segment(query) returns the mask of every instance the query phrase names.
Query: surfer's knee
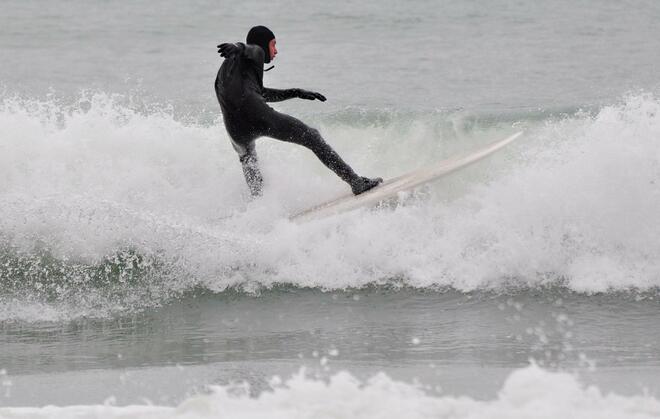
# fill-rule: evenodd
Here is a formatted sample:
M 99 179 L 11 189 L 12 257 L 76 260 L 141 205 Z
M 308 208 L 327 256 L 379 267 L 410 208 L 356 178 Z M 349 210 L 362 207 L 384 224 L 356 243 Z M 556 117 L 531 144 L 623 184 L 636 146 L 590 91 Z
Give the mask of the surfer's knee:
M 244 165 L 248 164 L 249 165 L 253 165 L 257 163 L 257 159 L 256 154 L 252 153 L 246 153 L 242 155 L 239 155 L 239 161 Z
M 302 134 L 300 138 L 300 144 L 304 146 L 313 150 L 325 144 L 325 142 L 322 137 L 320 133 L 316 128 L 306 127 Z
M 321 136 L 320 132 L 316 128 L 308 127 L 307 127 L 305 131 L 305 137 L 313 141 L 323 141 L 323 139 Z
M 254 141 L 246 139 L 240 136 L 234 135 L 230 135 L 230 141 L 233 148 L 239 156 L 239 159 L 248 154 L 254 153 Z

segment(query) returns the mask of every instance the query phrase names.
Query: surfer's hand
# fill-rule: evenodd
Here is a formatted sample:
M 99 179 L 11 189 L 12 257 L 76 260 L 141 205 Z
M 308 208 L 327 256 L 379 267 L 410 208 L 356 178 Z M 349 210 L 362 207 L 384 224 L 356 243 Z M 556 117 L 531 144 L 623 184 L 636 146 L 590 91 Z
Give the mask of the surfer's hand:
M 319 100 L 323 102 L 326 101 L 326 97 L 321 94 L 316 92 L 308 91 L 302 89 L 298 89 L 298 97 L 302 99 L 311 100 Z
M 241 52 L 244 47 L 244 45 L 240 43 L 239 44 L 225 43 L 224 43 L 217 46 L 218 50 L 218 53 L 223 57 L 228 57 Z

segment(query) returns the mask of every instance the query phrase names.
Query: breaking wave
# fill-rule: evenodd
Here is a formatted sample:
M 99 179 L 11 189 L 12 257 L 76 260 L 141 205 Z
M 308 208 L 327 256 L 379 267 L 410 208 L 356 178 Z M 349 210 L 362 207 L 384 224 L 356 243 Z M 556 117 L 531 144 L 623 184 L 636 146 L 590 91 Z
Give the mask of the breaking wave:
M 0 107 L 0 318 L 31 318 L 25 310 L 43 313 L 47 307 L 64 316 L 99 315 L 154 306 L 190 291 L 221 292 L 231 287 L 250 291 L 282 284 L 328 290 L 384 285 L 471 291 L 554 286 L 585 294 L 622 291 L 655 292 L 660 286 L 660 165 L 660 100 L 651 95 L 638 94 L 593 111 L 576 111 L 564 114 L 470 115 L 463 112 L 403 113 L 350 109 L 331 115 L 313 115 L 309 120 L 360 174 L 389 177 L 477 147 L 524 128 L 525 136 L 492 158 L 375 210 L 363 210 L 298 225 L 287 221 L 287 215 L 346 191 L 346 187 L 305 149 L 264 139 L 257 145 L 267 183 L 263 199 L 250 202 L 238 161 L 220 121 L 205 123 L 183 121 L 164 109 L 139 110 L 110 95 L 93 93 L 73 105 L 5 97 Z

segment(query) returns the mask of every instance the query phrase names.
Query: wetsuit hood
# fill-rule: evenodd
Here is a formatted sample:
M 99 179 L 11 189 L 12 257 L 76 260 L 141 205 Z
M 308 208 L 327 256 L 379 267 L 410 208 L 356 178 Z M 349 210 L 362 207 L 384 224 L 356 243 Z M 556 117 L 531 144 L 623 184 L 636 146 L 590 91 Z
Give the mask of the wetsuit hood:
M 264 26 L 256 26 L 251 28 L 247 35 L 246 42 L 248 44 L 253 44 L 257 45 L 262 48 L 265 54 L 264 59 L 265 64 L 271 61 L 269 46 L 270 41 L 276 37 L 271 30 Z

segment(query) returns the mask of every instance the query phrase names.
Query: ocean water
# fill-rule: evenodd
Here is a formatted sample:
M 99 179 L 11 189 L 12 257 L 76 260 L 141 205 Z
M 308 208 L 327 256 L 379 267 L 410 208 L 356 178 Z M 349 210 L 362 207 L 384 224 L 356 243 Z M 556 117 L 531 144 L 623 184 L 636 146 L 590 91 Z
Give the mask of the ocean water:
M 0 417 L 190 417 L 348 418 L 353 417 L 660 417 L 660 82 L 660 6 L 654 2 L 567 1 L 249 2 L 191 2 L 8 1 L 0 20 Z M 520 130 L 525 134 L 509 147 L 479 163 L 378 207 L 299 224 L 288 222 L 289 215 L 347 191 L 345 186 L 306 149 L 262 138 L 257 145 L 265 178 L 264 197 L 250 200 L 239 163 L 227 137 L 212 86 L 221 61 L 213 47 L 223 41 L 240 41 L 254 24 L 267 24 L 277 34 L 279 54 L 265 78 L 266 86 L 317 89 L 329 98 L 325 103 L 294 100 L 273 105 L 313 125 L 360 174 L 387 178 L 471 150 Z

